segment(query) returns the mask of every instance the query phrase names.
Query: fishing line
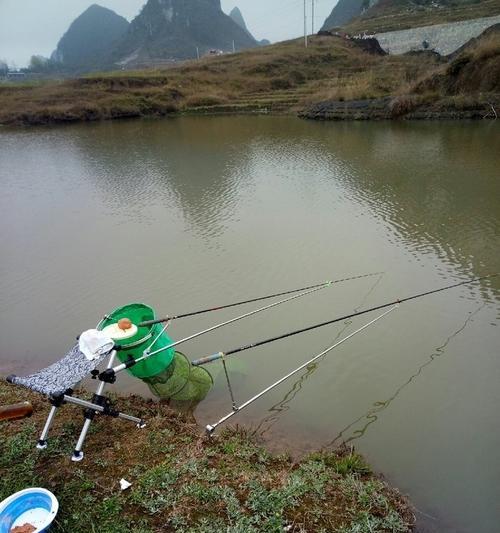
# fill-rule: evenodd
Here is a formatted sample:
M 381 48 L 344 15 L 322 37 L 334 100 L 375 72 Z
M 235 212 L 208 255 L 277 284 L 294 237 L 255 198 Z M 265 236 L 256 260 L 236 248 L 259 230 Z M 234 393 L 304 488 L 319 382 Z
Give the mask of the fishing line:
M 315 372 L 322 360 L 317 363 L 306 368 L 305 372 L 294 383 L 291 388 L 280 401 L 273 405 L 269 410 L 269 414 L 262 420 L 259 423 L 253 432 L 254 434 L 263 435 L 268 432 L 271 428 L 279 419 L 284 412 L 290 409 L 290 405 L 302 388 L 305 383 Z M 384 273 L 381 273 L 373 285 L 369 288 L 367 293 L 362 298 L 358 305 L 352 311 L 358 311 L 368 299 L 382 280 Z M 335 336 L 332 342 L 336 342 L 352 324 L 352 320 L 348 320 Z
M 153 343 L 144 351 L 142 356 L 138 358 L 129 358 L 129 360 L 111 369 L 107 369 L 100 374 L 100 379 L 113 379 L 116 373 L 126 370 L 151 357 L 198 337 L 227 325 L 293 300 L 323 289 L 331 286 L 342 281 L 358 279 L 376 274 L 364 274 L 364 275 L 347 278 L 340 280 L 328 281 L 318 285 L 313 286 L 313 288 L 292 296 L 238 316 L 201 331 L 195 333 L 154 351 L 150 351 L 154 343 Z M 166 317 L 168 318 L 153 321 L 155 324 L 165 322 L 169 325 L 173 317 Z M 296 290 L 286 291 L 286 295 L 297 292 Z M 265 296 L 253 300 L 267 299 L 272 296 Z M 218 353 L 218 359 L 222 358 L 224 354 Z M 230 307 L 240 304 L 229 304 Z M 199 312 L 194 313 L 199 315 Z
M 461 286 L 498 276 L 500 273 L 497 273 L 476 278 L 471 280 L 467 280 L 443 287 L 424 292 L 401 299 L 396 300 L 337 318 L 323 322 L 280 335 L 246 345 L 224 352 L 220 352 L 196 360 L 191 363 L 195 366 L 206 364 L 220 359 L 222 353 L 226 356 L 232 355 L 238 353 L 270 343 L 313 330 L 372 312 L 420 298 Z
M 144 321 L 136 325 L 139 327 L 146 327 L 172 320 L 180 319 L 194 316 L 214 311 L 217 311 L 256 302 L 274 298 L 275 297 L 283 296 L 324 286 L 328 284 L 335 284 L 384 274 L 384 272 L 376 272 L 374 273 L 364 274 L 340 279 L 323 282 L 300 288 L 285 291 L 269 295 L 254 298 L 223 305 L 181 314 L 169 317 L 162 318 L 149 321 Z M 110 317 L 105 317 L 109 319 Z
M 110 369 L 105 370 L 101 375 L 109 380 L 110 376 L 129 368 L 149 358 L 165 351 L 173 348 L 181 344 L 227 325 L 280 305 L 326 288 L 331 286 L 332 282 L 327 282 L 317 287 L 294 295 L 279 301 L 251 311 L 210 327 L 204 330 L 200 331 L 153 351 L 150 351 L 153 345 L 152 343 L 144 352 L 142 356 L 135 359 L 131 357 L 129 361 Z M 222 358 L 225 354 L 219 353 L 218 358 Z M 170 324 L 170 320 L 168 320 L 164 330 Z
M 333 344 L 311 359 L 301 365 L 245 402 L 241 406 L 233 407 L 232 411 L 223 417 L 217 422 L 206 426 L 207 435 L 212 435 L 216 428 L 221 424 L 225 422 L 239 412 L 253 403 L 292 376 L 313 363 L 318 359 L 323 357 L 331 351 L 377 322 L 399 307 L 398 302 L 389 309 L 385 311 L 380 315 L 370 321 L 339 341 Z
M 376 401 L 366 413 L 360 416 L 341 430 L 334 439 L 322 446 L 323 450 L 329 448 L 334 447 L 338 441 L 342 439 L 344 434 L 364 419 L 366 419 L 364 426 L 360 429 L 355 430 L 347 440 L 341 441 L 346 444 L 363 436 L 366 432 L 369 426 L 378 420 L 378 415 L 389 407 L 389 406 L 405 388 L 418 378 L 425 368 L 434 362 L 434 360 L 444 355 L 448 344 L 456 337 L 465 330 L 468 325 L 478 313 L 484 309 L 487 303 L 484 303 L 471 313 L 459 328 L 446 338 L 446 340 L 431 353 L 428 360 L 423 363 L 403 384 L 398 387 L 391 397 L 384 401 Z

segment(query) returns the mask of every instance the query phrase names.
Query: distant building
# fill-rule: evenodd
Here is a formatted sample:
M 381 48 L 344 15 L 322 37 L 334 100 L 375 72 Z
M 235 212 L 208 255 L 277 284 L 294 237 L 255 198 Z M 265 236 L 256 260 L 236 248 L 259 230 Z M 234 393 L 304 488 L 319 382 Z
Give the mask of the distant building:
M 8 80 L 16 81 L 25 80 L 27 77 L 26 73 L 19 71 L 8 71 L 6 76 Z
M 210 49 L 207 53 L 206 55 L 209 56 L 217 56 L 224 55 L 224 51 L 217 49 Z

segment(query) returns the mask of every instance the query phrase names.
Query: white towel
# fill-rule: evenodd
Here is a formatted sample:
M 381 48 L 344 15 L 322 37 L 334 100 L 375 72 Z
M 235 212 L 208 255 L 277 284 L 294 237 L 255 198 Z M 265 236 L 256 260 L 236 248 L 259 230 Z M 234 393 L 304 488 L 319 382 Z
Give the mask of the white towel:
M 110 351 L 114 346 L 114 341 L 101 331 L 95 329 L 91 329 L 81 333 L 79 340 L 79 349 L 89 361 L 91 361 L 100 356 Z

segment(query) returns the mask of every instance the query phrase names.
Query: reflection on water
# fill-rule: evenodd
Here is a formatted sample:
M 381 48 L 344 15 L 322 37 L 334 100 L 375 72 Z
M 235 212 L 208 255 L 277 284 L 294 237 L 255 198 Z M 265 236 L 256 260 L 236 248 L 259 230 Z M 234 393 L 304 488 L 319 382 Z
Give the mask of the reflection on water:
M 471 313 L 461 327 L 449 336 L 429 357 L 403 384 L 399 386 L 389 398 L 383 401 L 378 401 L 374 402 L 372 408 L 342 429 L 335 438 L 323 446 L 323 449 L 334 448 L 342 444 L 347 444 L 362 437 L 366 432 L 371 424 L 375 423 L 378 420 L 380 413 L 387 409 L 392 402 L 396 399 L 403 390 L 419 377 L 425 368 L 433 363 L 436 358 L 443 356 L 449 343 L 462 332 L 478 313 L 484 308 L 486 304 L 482 304 L 478 309 Z M 361 421 L 361 428 L 353 430 Z
M 280 401 L 267 410 L 270 414 L 263 418 L 254 429 L 254 435 L 264 436 L 279 419 L 282 414 L 290 409 L 290 405 L 301 390 L 303 385 L 307 380 L 319 367 L 321 363 L 328 355 L 328 354 L 307 366 L 305 372 L 296 380 L 288 391 Z M 381 273 L 376 279 L 373 285 L 363 297 L 359 305 L 352 310 L 352 313 L 356 313 L 363 308 L 365 303 L 370 295 L 379 284 L 385 273 Z M 342 323 L 342 327 L 333 339 L 333 344 L 340 340 L 354 322 L 350 319 Z
M 343 183 L 350 189 L 353 198 L 361 199 L 377 213 L 381 220 L 388 223 L 395 238 L 403 240 L 417 260 L 422 254 L 432 249 L 445 264 L 461 265 L 463 274 L 474 276 L 491 272 L 486 269 L 499 264 L 499 210 L 500 184 L 498 178 L 498 168 L 493 168 L 492 163 L 498 159 L 490 155 L 500 153 L 500 138 L 497 125 L 489 124 L 483 131 L 467 123 L 446 127 L 433 127 L 428 124 L 416 125 L 409 128 L 407 124 L 395 124 L 381 132 L 372 130 L 343 132 L 343 136 L 335 138 L 335 150 L 350 162 L 353 172 L 342 174 Z
M 351 275 L 383 271 L 385 276 L 338 285 L 190 342 L 182 350 L 193 358 L 228 349 L 460 280 L 500 271 L 500 123 L 440 123 L 320 124 L 283 117 L 188 118 L 88 124 L 59 128 L 0 131 L 0 244 L 3 256 L 0 265 L 0 373 L 30 372 L 58 359 L 81 331 L 95 324 L 105 312 L 131 301 L 146 301 L 164 316 Z M 500 303 L 499 277 L 404 305 L 386 322 L 360 335 L 306 370 L 297 381 L 282 386 L 238 415 L 238 422 L 256 428 L 273 446 L 307 450 L 351 437 L 371 462 L 411 496 L 421 511 L 453 524 L 453 529 L 477 533 L 493 532 L 500 520 L 497 502 L 500 438 L 498 421 L 500 369 L 498 362 Z M 226 361 L 238 402 L 249 397 L 361 325 L 351 321 L 277 342 Z M 231 407 L 220 363 L 209 369 L 219 374 L 213 391 L 195 413 L 201 425 L 215 421 Z M 235 316 L 234 309 L 174 322 L 171 334 L 178 339 Z M 122 392 L 149 393 L 140 383 L 124 376 L 117 388 Z M 443 344 L 444 333 L 456 332 Z

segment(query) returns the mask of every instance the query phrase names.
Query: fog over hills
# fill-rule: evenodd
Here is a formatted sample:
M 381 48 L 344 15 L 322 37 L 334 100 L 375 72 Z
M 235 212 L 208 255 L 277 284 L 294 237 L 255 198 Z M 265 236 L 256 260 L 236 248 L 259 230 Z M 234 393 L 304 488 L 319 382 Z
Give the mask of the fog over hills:
M 127 32 L 112 53 L 113 62 L 123 64 L 154 59 L 191 59 L 212 49 L 226 51 L 239 50 L 259 45 L 248 31 L 239 26 L 234 20 L 222 11 L 220 0 L 149 0 L 141 12 L 132 22 Z
M 96 3 L 112 10 L 130 22 L 138 15 L 146 0 L 0 0 L 0 58 L 4 58 L 11 64 L 15 64 L 19 67 L 27 66 L 31 56 L 37 54 L 49 57 L 72 22 L 92 4 Z M 247 28 L 257 40 L 267 38 L 274 42 L 297 37 L 303 33 L 303 13 L 302 4 L 289 0 L 221 0 L 221 7 L 227 15 L 236 5 L 243 14 Z M 331 11 L 337 0 L 316 1 L 315 28 L 320 28 L 326 17 Z M 311 28 L 311 13 L 308 12 L 308 24 Z
M 333 9 L 333 10 L 324 23 L 322 29 L 327 30 L 331 28 L 341 26 L 351 21 L 355 17 L 360 15 L 366 8 L 369 3 L 369 0 L 339 0 L 338 4 Z M 371 0 L 372 5 L 378 0 Z
M 52 54 L 51 59 L 67 69 L 90 69 L 105 64 L 110 49 L 114 47 L 119 39 L 123 37 L 129 27 L 129 22 L 124 18 L 118 15 L 113 11 L 98 5 L 94 4 L 78 17 L 70 26 L 59 42 L 57 48 Z
M 232 19 L 253 38 L 254 38 L 248 29 L 245 20 L 241 11 L 238 7 L 234 7 L 229 14 Z M 264 39 L 260 41 L 259 40 L 259 44 L 263 46 L 270 44 L 270 40 Z

